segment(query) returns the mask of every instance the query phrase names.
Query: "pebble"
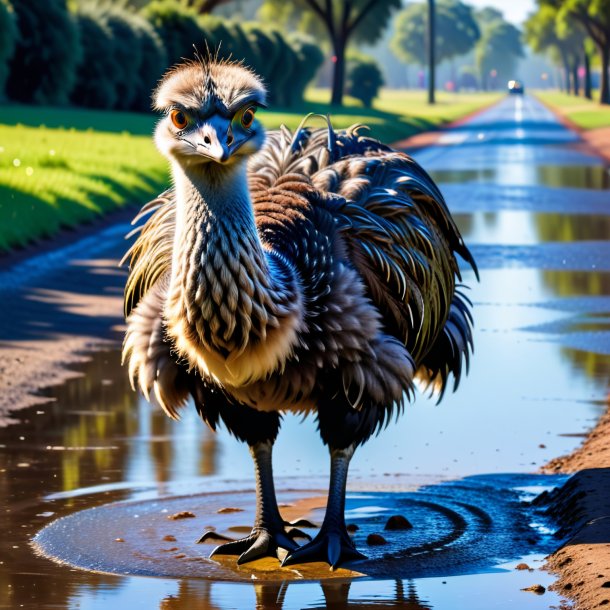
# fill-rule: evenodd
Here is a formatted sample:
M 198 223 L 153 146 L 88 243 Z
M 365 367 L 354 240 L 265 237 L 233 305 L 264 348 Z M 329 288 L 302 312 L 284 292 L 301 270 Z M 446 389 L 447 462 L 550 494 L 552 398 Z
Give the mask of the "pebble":
M 413 528 L 412 524 L 402 515 L 392 515 L 387 521 L 384 528 L 386 530 L 405 530 Z
M 176 541 L 176 540 L 175 536 L 171 535 L 165 535 L 162 540 L 165 541 L 171 542 L 172 541 Z
M 167 517 L 170 520 L 177 520 L 189 518 L 195 518 L 196 516 L 195 514 L 190 511 L 181 511 Z
M 234 507 L 227 507 L 219 509 L 218 509 L 217 513 L 220 514 L 238 512 L 243 512 L 243 509 Z
M 515 567 L 516 570 L 525 570 L 532 571 L 532 569 L 528 564 L 524 563 L 521 563 L 516 566 Z
M 522 591 L 531 592 L 540 595 L 544 594 L 546 592 L 546 588 L 540 584 L 536 584 L 529 587 L 522 589 Z
M 387 542 L 385 538 L 379 534 L 378 534 L 373 533 L 368 535 L 366 541 L 368 545 L 374 546 L 378 546 L 387 544 Z
M 346 527 L 347 531 L 352 533 L 357 531 L 360 529 L 358 525 L 356 524 L 348 524 Z

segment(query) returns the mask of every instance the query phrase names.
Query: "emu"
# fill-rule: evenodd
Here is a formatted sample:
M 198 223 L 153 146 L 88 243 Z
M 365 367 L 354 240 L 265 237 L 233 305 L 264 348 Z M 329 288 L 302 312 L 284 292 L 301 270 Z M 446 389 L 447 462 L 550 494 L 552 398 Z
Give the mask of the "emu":
M 283 557 L 283 565 L 322 560 L 333 566 L 363 558 L 346 531 L 344 512 L 348 466 L 355 449 L 402 411 L 417 382 L 442 395 L 452 376 L 456 388 L 472 347 L 471 303 L 459 289 L 458 255 L 476 271 L 476 266 L 435 183 L 412 158 L 362 134 L 360 125 L 338 132 L 332 128 L 312 129 L 302 125 L 292 134 L 286 127 L 266 134 L 255 113 L 265 105 L 265 89 L 260 79 L 243 64 L 200 57 L 174 67 L 164 76 L 154 94 L 154 108 L 164 113 L 155 130 L 155 145 L 170 163 L 174 187 L 144 206 L 137 218 L 148 217 L 129 252 L 130 270 L 125 292 L 126 333 L 123 354 L 133 386 L 138 386 L 148 400 L 152 392 L 169 417 L 175 418 L 191 396 L 201 417 L 213 429 L 222 422 L 237 439 L 248 444 L 255 465 L 257 502 L 255 522 L 250 536 L 218 546 L 212 554 L 239 554 L 238 565 L 265 556 Z M 301 533 L 282 520 L 275 496 L 272 469 L 272 448 L 280 427 L 282 412 L 313 413 L 330 455 L 330 484 L 325 518 L 316 537 L 301 547 L 294 541 Z

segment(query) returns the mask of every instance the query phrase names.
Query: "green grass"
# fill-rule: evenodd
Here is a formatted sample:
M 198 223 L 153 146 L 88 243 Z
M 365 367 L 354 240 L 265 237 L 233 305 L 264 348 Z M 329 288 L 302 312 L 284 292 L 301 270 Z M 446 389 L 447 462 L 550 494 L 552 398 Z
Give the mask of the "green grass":
M 1 107 L 0 142 L 0 253 L 55 234 L 63 227 L 72 227 L 128 204 L 141 203 L 163 190 L 168 183 L 167 163 L 154 148 L 151 137 L 156 119 L 154 115 L 64 108 L 6 105 Z M 430 107 L 425 104 L 425 93 L 384 90 L 374 109 L 365 109 L 355 100 L 347 98 L 344 106 L 336 109 L 328 104 L 329 91 L 311 90 L 304 104 L 297 109 L 261 110 L 259 117 L 267 128 L 277 128 L 282 123 L 294 129 L 307 112 L 330 113 L 335 128 L 344 128 L 354 123 L 368 124 L 373 136 L 387 142 L 393 142 L 458 118 L 498 99 L 499 94 L 439 94 L 437 106 Z
M 542 102 L 548 105 L 573 122 L 578 126 L 586 130 L 610 126 L 610 106 L 597 104 L 597 102 L 555 91 L 539 91 L 535 94 Z

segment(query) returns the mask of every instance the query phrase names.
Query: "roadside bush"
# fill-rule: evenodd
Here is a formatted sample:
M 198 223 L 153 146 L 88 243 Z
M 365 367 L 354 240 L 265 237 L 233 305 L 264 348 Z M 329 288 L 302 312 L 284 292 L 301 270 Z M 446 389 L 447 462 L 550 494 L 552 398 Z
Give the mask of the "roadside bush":
M 131 106 L 132 110 L 149 111 L 151 104 L 151 93 L 168 65 L 167 54 L 162 40 L 151 24 L 141 16 L 136 15 L 132 16 L 132 24 L 140 41 L 141 53 L 141 60 L 134 82 L 135 93 Z
M 279 61 L 275 62 L 273 66 L 273 70 L 269 77 L 268 85 L 270 101 L 276 105 L 289 106 L 293 100 L 290 92 L 298 65 L 298 61 L 297 54 L 280 31 L 276 30 L 270 30 L 270 35 L 273 42 L 277 46 Z
M 113 7 L 101 8 L 100 17 L 111 32 L 113 42 L 112 47 L 114 81 L 116 89 L 116 99 L 114 107 L 118 109 L 130 109 L 138 91 L 137 83 L 139 79 L 139 70 L 142 63 L 143 54 L 139 36 L 132 22 L 133 15 L 124 10 Z
M 114 108 L 117 98 L 117 89 L 115 81 L 113 49 L 114 42 L 112 32 L 98 12 L 87 6 L 79 9 L 75 16 L 78 25 L 82 47 L 82 58 L 77 68 L 76 83 L 69 97 L 74 104 L 92 108 L 109 109 Z
M 204 32 L 198 23 L 196 13 L 172 0 L 154 0 L 142 9 L 141 14 L 150 22 L 163 42 L 166 51 L 167 61 L 167 67 L 176 64 L 183 58 L 192 58 L 194 53 L 193 44 L 203 52 L 204 40 Z
M 364 106 L 368 108 L 372 106 L 372 101 L 378 94 L 380 88 L 384 82 L 382 72 L 375 59 L 369 56 L 359 54 L 357 55 L 349 55 L 347 63 L 347 86 L 346 90 L 348 94 L 362 102 Z
M 288 101 L 289 105 L 297 104 L 303 100 L 306 88 L 316 75 L 324 60 L 324 56 L 321 50 L 311 37 L 295 32 L 289 37 L 289 41 L 297 56 L 298 67 L 295 71 L 293 77 L 292 85 L 288 90 L 290 97 Z
M 16 24 L 16 17 L 12 6 L 8 0 L 0 0 L 0 101 L 4 96 L 4 88 L 6 79 L 8 75 L 8 65 L 14 51 L 16 45 L 18 32 Z
M 19 35 L 15 50 L 9 65 L 9 74 L 6 84 L 6 91 L 9 97 L 18 101 L 45 104 L 62 104 L 67 101 L 76 79 L 76 71 L 81 57 L 81 47 L 75 18 L 67 10 L 65 0 L 48 0 L 44 1 L 20 0 L 11 0 L 16 16 Z

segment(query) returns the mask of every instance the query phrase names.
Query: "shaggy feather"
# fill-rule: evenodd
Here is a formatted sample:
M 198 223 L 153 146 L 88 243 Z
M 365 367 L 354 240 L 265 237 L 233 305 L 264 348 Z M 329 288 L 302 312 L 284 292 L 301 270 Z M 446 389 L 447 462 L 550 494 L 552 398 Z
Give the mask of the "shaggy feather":
M 223 203 L 222 180 L 240 180 L 231 168 L 221 169 L 209 185 L 185 174 L 176 178 L 177 190 L 167 191 L 143 208 L 139 218 L 147 217 L 128 253 L 130 273 L 124 297 L 128 325 L 124 353 L 130 373 L 147 396 L 153 389 L 168 414 L 175 416 L 190 389 L 206 422 L 218 420 L 218 405 L 206 416 L 206 401 L 270 412 L 288 410 L 308 412 L 315 409 L 333 410 L 329 398 L 358 413 L 354 431 L 361 443 L 397 413 L 412 390 L 414 377 L 442 396 L 452 375 L 456 388 L 472 347 L 470 302 L 455 289 L 460 277 L 457 255 L 477 270 L 436 185 L 414 160 L 362 134 L 360 125 L 340 132 L 302 127 L 294 134 L 285 128 L 269 133 L 264 147 L 249 159 L 248 191 L 234 196 L 230 208 Z M 194 63 L 187 74 L 172 73 L 159 86 L 159 106 L 177 88 L 193 94 L 187 83 L 196 77 Z M 185 368 L 178 364 L 181 357 L 191 371 L 184 384 Z

